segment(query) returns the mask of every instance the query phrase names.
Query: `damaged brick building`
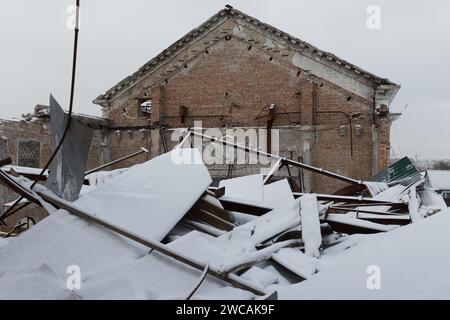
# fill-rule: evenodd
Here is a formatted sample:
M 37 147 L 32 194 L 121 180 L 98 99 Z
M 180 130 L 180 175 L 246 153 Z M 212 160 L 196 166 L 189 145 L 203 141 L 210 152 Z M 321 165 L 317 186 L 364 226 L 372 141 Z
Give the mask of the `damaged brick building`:
M 149 153 L 120 164 L 127 166 L 161 154 L 175 143 L 171 137 L 173 130 L 194 126 L 194 121 L 202 120 L 203 128 L 270 128 L 279 130 L 279 154 L 283 156 L 358 179 L 366 179 L 388 165 L 390 150 L 390 129 L 392 118 L 389 107 L 400 86 L 386 79 L 378 77 L 352 64 L 228 6 L 227 6 L 144 65 L 138 70 L 95 99 L 94 103 L 102 107 L 102 119 L 96 119 L 96 131 L 88 166 L 94 167 L 134 152 L 141 147 L 147 148 Z M 3 125 L 2 156 L 9 155 L 19 166 L 20 140 L 40 140 L 39 163 L 42 167 L 50 152 L 48 133 L 43 125 L 41 118 L 33 122 L 24 122 L 14 130 L 5 131 L 6 121 Z M 331 192 L 342 186 L 342 182 L 309 172 L 302 172 L 301 184 L 304 191 Z M 230 176 L 230 166 L 214 166 L 212 176 Z M 231 176 L 247 174 L 253 169 L 245 165 L 231 168 Z M 34 130 L 40 131 L 40 137 L 33 134 Z

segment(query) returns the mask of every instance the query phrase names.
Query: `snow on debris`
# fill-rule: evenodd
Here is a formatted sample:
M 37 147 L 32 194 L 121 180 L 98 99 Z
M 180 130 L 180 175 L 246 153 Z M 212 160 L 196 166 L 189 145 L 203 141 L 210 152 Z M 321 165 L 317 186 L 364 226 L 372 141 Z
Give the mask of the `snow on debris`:
M 217 238 L 214 244 L 223 250 L 238 255 L 250 252 L 256 250 L 255 246 L 286 230 L 300 224 L 300 200 L 293 200 L 284 206 L 274 210 L 247 223 L 236 227 L 231 231 Z
M 407 186 L 399 184 L 366 183 L 366 190 L 341 196 L 304 193 L 296 200 L 287 179 L 264 185 L 264 175 L 253 175 L 223 180 L 218 185 L 225 188 L 225 195 L 210 186 L 212 180 L 198 150 L 179 148 L 144 163 L 113 171 L 90 174 L 78 200 L 62 205 L 40 184 L 30 191 L 31 181 L 21 176 L 15 177 L 2 170 L 2 177 L 26 190 L 47 209 L 50 215 L 29 230 L 16 237 L 0 238 L 0 299 L 260 299 L 277 292 L 280 299 L 345 299 L 450 298 L 448 288 L 450 284 L 445 273 L 450 266 L 450 260 L 445 258 L 450 212 L 441 196 L 421 180 Z M 80 268 L 81 276 L 80 288 L 70 288 L 67 283 L 68 271 L 72 267 Z M 373 271 L 382 277 L 373 282 Z
M 310 257 L 318 258 L 320 255 L 319 250 L 322 244 L 322 240 L 320 227 L 319 214 L 319 210 L 317 201 L 317 197 L 313 194 L 309 194 L 301 197 L 301 224 L 302 238 L 305 244 L 305 254 Z
M 211 181 L 209 173 L 204 165 L 196 164 L 181 163 L 181 160 L 193 153 L 200 157 L 198 149 L 179 149 L 162 155 L 135 167 L 126 172 L 121 174 L 80 197 L 76 204 L 85 209 L 140 234 L 145 237 L 161 241 L 173 227 L 193 205 L 204 192 Z
M 255 201 L 263 201 L 263 176 L 258 174 L 252 175 L 224 180 L 220 181 L 219 188 L 225 187 L 225 194 L 226 196 L 244 200 Z
M 97 186 L 103 184 L 104 184 L 112 179 L 129 170 L 129 168 L 121 168 L 123 169 L 118 169 L 110 171 L 102 171 L 96 172 L 89 174 L 85 177 L 89 182 L 89 186 Z
M 227 197 L 243 201 L 247 201 L 267 207 L 276 208 L 281 206 L 290 201 L 295 200 L 287 179 L 280 180 L 269 184 L 264 184 L 263 179 L 263 175 L 259 174 L 254 175 L 244 176 L 220 181 L 219 188 L 225 187 L 225 197 Z
M 317 267 L 318 261 L 316 258 L 310 257 L 306 255 L 301 251 L 297 249 L 291 248 L 284 248 L 279 251 L 273 255 L 273 259 L 284 267 L 295 273 L 301 277 L 307 279 L 317 272 Z
M 427 170 L 426 172 L 427 184 L 434 190 L 450 190 L 450 170 Z
M 284 299 L 450 299 L 450 280 L 448 273 L 450 262 L 446 255 L 449 240 L 450 209 L 413 224 L 382 234 L 372 235 L 367 239 L 343 252 L 333 266 L 316 274 L 307 280 L 293 286 L 279 288 L 279 298 Z M 374 274 L 372 270 L 379 270 L 380 280 L 380 289 L 372 287 L 370 276 Z

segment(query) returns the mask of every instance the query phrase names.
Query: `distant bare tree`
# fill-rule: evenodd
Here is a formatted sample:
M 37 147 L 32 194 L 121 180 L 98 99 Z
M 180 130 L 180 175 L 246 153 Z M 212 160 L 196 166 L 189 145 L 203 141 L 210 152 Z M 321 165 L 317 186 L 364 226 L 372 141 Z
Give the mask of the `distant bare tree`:
M 450 161 L 446 161 L 442 160 L 437 162 L 433 165 L 433 169 L 438 170 L 450 170 Z

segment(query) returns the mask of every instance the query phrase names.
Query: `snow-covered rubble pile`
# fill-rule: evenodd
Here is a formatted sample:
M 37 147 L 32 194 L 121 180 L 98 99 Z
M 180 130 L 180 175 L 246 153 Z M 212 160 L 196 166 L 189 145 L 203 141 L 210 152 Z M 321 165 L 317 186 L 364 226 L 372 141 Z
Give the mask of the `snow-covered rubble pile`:
M 406 186 L 398 184 L 391 187 L 384 183 L 368 183 L 371 199 L 360 196 L 335 197 L 304 193 L 295 198 L 287 179 L 265 184 L 262 174 L 222 180 L 215 194 L 208 188 L 212 181 L 198 150 L 179 148 L 134 167 L 89 175 L 90 186 L 85 187 L 79 199 L 57 211 L 50 211 L 50 215 L 28 231 L 16 238 L 0 239 L 0 299 L 185 299 L 191 296 L 195 299 L 248 299 L 263 298 L 276 291 L 280 299 L 450 298 L 450 283 L 445 274 L 450 262 L 445 255 L 449 235 L 450 213 L 440 195 L 422 187 L 422 181 Z M 75 288 L 67 285 L 73 268 L 80 271 L 81 281 Z M 32 195 L 46 199 L 52 205 L 62 207 L 43 195 L 49 190 L 37 185 Z M 378 270 L 380 288 L 373 288 L 368 282 L 372 276 L 368 271 Z M 26 189 L 31 182 L 25 178 L 12 179 Z
M 279 288 L 279 299 L 450 299 L 450 278 L 448 274 L 450 267 L 450 259 L 447 254 L 450 241 L 450 208 L 445 211 L 416 223 L 385 233 L 366 236 L 357 244 L 353 243 L 347 250 L 331 253 L 323 257 L 325 269 L 305 281 L 293 286 Z

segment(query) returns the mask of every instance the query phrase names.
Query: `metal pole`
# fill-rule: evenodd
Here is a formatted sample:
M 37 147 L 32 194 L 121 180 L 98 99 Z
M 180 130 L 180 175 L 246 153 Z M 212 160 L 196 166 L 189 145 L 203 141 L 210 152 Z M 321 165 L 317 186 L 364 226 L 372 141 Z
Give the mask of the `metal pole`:
M 236 149 L 240 149 L 246 152 L 253 152 L 257 154 L 257 155 L 261 155 L 267 157 L 271 157 L 277 159 L 282 159 L 285 163 L 311 171 L 316 173 L 334 178 L 348 183 L 355 184 L 363 184 L 363 181 L 354 179 L 334 173 L 330 171 L 324 170 L 323 168 L 319 168 L 308 165 L 272 154 L 250 148 L 236 144 L 200 133 L 189 130 L 187 136 L 191 135 L 195 135 L 203 137 L 208 139 L 212 141 L 212 142 L 221 143 L 224 145 L 228 145 L 232 146 Z
M 115 164 L 133 157 L 139 155 L 143 153 L 147 153 L 150 152 L 146 149 L 142 147 L 141 146 L 141 150 L 132 154 L 129 155 L 113 161 L 95 168 L 85 172 L 85 175 L 87 175 L 101 170 Z
M 121 226 L 88 212 L 83 209 L 78 207 L 72 203 L 60 198 L 49 192 L 36 191 L 37 194 L 50 203 L 58 207 L 66 210 L 70 213 L 84 219 L 91 221 L 136 242 L 161 253 L 203 272 L 206 268 L 206 264 L 174 250 L 163 244 L 154 240 L 145 238 L 129 230 L 127 230 Z M 231 273 L 225 273 L 210 266 L 206 271 L 213 276 L 229 283 L 236 287 L 249 291 L 257 295 L 265 295 L 266 293 L 262 291 L 251 282 L 241 277 Z

